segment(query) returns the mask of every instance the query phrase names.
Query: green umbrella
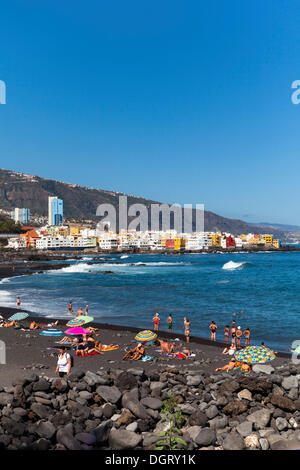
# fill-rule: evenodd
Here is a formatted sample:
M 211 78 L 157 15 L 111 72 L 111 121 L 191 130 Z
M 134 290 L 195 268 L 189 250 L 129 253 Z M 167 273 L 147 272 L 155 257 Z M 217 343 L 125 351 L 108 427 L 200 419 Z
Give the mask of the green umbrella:
M 14 314 L 7 320 L 12 321 L 20 321 L 26 319 L 29 315 L 27 313 L 23 312 L 19 312 Z
M 80 320 L 85 322 L 82 324 L 86 324 L 91 322 L 95 319 L 94 318 L 90 316 L 86 316 L 85 315 L 76 317 L 79 321 Z

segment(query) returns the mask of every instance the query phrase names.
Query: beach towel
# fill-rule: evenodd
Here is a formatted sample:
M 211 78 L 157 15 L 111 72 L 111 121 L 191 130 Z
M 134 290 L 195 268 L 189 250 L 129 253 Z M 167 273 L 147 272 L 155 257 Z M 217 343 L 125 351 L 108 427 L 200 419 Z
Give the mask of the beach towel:
M 144 361 L 142 362 L 152 360 L 154 357 L 155 356 L 145 355 L 147 356 L 142 356 L 144 357 L 140 358 L 140 361 Z
M 95 351 L 90 353 L 83 355 L 85 356 L 78 355 L 76 352 L 76 357 L 87 357 L 97 355 L 99 355 L 99 353 Z

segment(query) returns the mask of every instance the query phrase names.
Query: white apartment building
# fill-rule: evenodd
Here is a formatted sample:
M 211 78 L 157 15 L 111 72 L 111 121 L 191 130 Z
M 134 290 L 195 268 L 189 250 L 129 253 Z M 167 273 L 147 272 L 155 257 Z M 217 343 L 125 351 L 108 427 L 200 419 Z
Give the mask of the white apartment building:
M 18 237 L 8 238 L 8 246 L 9 248 L 18 249 L 23 249 L 27 247 L 27 246 L 25 238 Z

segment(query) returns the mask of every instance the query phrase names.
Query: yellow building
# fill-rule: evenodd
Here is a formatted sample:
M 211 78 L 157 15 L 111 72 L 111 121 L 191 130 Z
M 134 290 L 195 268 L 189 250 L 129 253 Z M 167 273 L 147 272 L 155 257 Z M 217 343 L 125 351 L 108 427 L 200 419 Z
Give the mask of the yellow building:
M 265 244 L 272 244 L 273 239 L 272 235 L 265 235 L 264 238 Z
M 79 227 L 72 226 L 74 227 L 70 227 L 70 234 L 73 235 L 79 235 L 80 231 L 79 232 Z
M 213 246 L 221 247 L 219 246 L 221 246 L 221 242 L 222 238 L 221 235 L 215 234 L 209 236 L 211 237 Z
M 280 243 L 279 239 L 273 239 L 273 243 L 272 243 L 274 248 L 278 248 L 280 247 Z
M 174 250 L 180 250 L 181 244 L 181 239 L 179 238 L 175 238 L 174 241 Z

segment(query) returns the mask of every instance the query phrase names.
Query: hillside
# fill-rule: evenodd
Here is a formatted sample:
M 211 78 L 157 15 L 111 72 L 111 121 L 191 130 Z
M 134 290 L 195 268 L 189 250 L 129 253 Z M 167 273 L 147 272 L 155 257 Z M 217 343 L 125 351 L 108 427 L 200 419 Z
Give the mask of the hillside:
M 25 207 L 30 209 L 32 213 L 42 216 L 47 216 L 48 204 L 48 196 L 56 196 L 63 199 L 64 203 L 64 213 L 65 217 L 80 220 L 99 220 L 96 216 L 96 209 L 99 204 L 108 203 L 113 204 L 117 209 L 118 205 L 118 197 L 124 193 L 121 193 L 92 188 L 66 183 L 2 169 L 0 169 L 0 209 L 11 210 L 16 207 Z M 205 231 L 226 231 L 236 234 L 252 232 L 269 232 L 270 228 L 257 227 L 237 219 L 230 219 L 222 217 L 212 212 L 205 211 Z M 128 206 L 135 203 L 141 203 L 149 207 L 151 203 L 157 202 L 138 197 L 128 195 Z M 285 232 L 273 229 L 272 232 L 281 239 L 285 239 Z

